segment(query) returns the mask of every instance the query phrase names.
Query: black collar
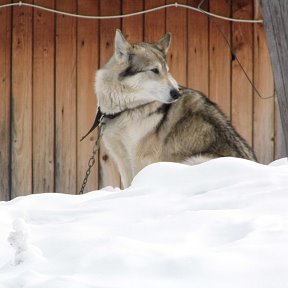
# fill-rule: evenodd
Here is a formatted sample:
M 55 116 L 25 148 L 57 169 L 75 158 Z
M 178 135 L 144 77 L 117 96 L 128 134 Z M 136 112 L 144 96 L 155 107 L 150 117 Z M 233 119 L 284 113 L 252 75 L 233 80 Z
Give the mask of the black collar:
M 96 117 L 92 126 L 88 132 L 82 137 L 80 141 L 84 140 L 91 132 L 99 126 L 103 118 L 113 119 L 119 116 L 123 111 L 112 114 L 109 114 L 103 113 L 100 108 L 99 106 L 96 115 Z
M 112 114 L 108 114 L 104 113 L 99 109 L 101 108 L 98 108 L 99 112 L 103 115 L 103 118 L 113 119 L 119 116 L 121 116 L 119 115 L 125 111 L 127 110 L 122 111 Z

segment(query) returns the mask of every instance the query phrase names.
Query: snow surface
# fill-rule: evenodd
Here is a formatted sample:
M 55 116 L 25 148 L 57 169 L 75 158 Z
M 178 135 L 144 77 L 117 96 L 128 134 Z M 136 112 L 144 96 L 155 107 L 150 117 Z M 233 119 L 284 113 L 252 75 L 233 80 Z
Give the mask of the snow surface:
M 189 166 L 173 163 L 157 163 L 144 168 L 135 178 L 130 188 L 123 191 L 109 187 L 102 190 L 76 196 L 52 193 L 19 197 L 11 201 L 0 203 L 0 288 L 89 288 L 93 287 L 158 288 L 183 287 L 212 288 L 288 288 L 288 163 L 286 158 L 267 166 L 241 159 L 229 158 L 219 158 L 199 165 Z

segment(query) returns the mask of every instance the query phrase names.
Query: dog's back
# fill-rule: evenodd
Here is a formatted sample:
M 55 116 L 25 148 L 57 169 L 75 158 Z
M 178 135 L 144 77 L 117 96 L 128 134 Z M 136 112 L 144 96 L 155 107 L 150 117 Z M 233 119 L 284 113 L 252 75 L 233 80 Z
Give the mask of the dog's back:
M 200 156 L 210 158 L 230 156 L 252 160 L 256 160 L 254 153 L 243 138 L 236 132 L 225 115 L 221 111 L 216 104 L 212 102 L 203 94 L 195 90 L 182 87 L 180 100 L 174 103 L 166 116 L 167 122 L 169 118 L 173 123 L 169 128 L 170 132 L 166 134 L 164 154 L 171 149 L 177 148 L 178 152 L 171 155 L 177 155 L 178 159 L 166 159 L 170 161 L 178 160 L 189 162 L 189 159 Z M 163 120 L 162 129 L 165 130 L 165 123 Z M 161 126 L 156 129 L 161 133 Z M 178 146 L 175 142 L 177 138 Z

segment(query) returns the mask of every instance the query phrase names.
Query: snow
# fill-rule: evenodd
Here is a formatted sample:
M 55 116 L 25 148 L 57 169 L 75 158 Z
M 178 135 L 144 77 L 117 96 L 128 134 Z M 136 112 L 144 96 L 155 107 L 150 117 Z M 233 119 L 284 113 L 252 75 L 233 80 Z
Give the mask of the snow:
M 53 193 L 31 195 L 0 203 L 0 288 L 94 288 L 98 287 L 121 288 L 173 287 L 222 288 L 288 288 L 288 162 L 286 158 L 276 161 L 269 165 L 262 165 L 247 160 L 232 158 L 220 158 L 198 165 L 190 166 L 174 163 L 157 163 L 144 168 L 135 178 L 131 186 L 127 190 L 114 189 L 110 187 L 82 195 L 68 195 Z

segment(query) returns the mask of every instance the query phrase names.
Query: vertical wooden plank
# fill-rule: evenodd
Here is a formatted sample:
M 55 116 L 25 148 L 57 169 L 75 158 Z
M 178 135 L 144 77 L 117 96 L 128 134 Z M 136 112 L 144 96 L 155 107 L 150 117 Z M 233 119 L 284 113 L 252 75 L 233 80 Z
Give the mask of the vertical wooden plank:
M 57 15 L 56 34 L 56 111 L 56 184 L 56 192 L 76 194 L 76 22 L 75 18 L 68 17 L 63 15 Z M 76 11 L 76 0 L 57 0 L 56 5 L 57 9 L 64 11 L 75 13 Z
M 144 31 L 143 22 L 143 15 L 138 15 L 140 16 L 136 16 L 125 18 L 123 18 L 122 23 L 122 31 L 124 34 L 127 40 L 132 43 L 138 43 L 143 41 L 143 29 Z M 144 7 L 143 2 L 142 0 L 135 1 L 133 0 L 122 0 L 122 13 L 124 14 L 142 11 Z
M 228 42 L 231 38 L 231 24 L 227 21 L 225 21 L 213 18 L 209 18 L 209 23 L 209 91 L 209 98 L 218 104 L 226 115 L 228 117 L 230 117 L 231 99 L 231 54 L 229 49 L 222 36 L 217 29 L 216 24 L 220 28 L 223 33 L 228 40 Z M 210 12 L 218 14 L 225 16 L 230 16 L 231 8 L 231 1 L 226 1 L 210 0 L 209 5 Z
M 261 4 L 265 30 L 271 59 L 272 66 L 277 94 L 277 100 L 279 104 L 279 110 L 283 129 L 285 150 L 288 152 L 288 84 L 287 80 L 288 70 L 288 25 L 287 21 L 288 9 L 288 1 L 274 1 L 260 0 Z
M 253 88 L 247 79 L 238 62 L 235 59 L 232 63 L 232 116 L 231 114 L 232 123 L 241 136 L 252 146 L 253 120 Z M 251 81 L 253 76 L 253 30 L 252 24 L 232 22 L 232 46 L 234 51 Z M 232 14 L 233 18 L 242 18 L 249 19 L 253 18 L 253 5 L 252 0 L 232 0 Z
M 166 12 L 166 31 L 172 33 L 172 41 L 170 49 L 168 53 L 167 58 L 168 66 L 170 67 L 171 73 L 178 83 L 185 86 L 187 85 L 187 10 L 179 8 L 168 8 Z M 182 0 L 177 3 L 187 4 L 187 0 Z M 174 3 L 174 0 L 167 0 L 166 4 Z
M 101 20 L 100 25 L 100 67 L 102 67 L 110 58 L 113 54 L 114 50 L 114 38 L 116 29 L 121 27 L 121 19 L 108 19 L 106 20 Z M 116 187 L 120 187 L 120 177 L 117 169 L 110 156 L 107 151 L 103 145 L 101 145 L 100 150 L 100 174 L 99 185 L 101 188 L 108 185 Z M 117 15 L 121 14 L 121 0 L 114 0 L 108 1 L 104 0 L 100 0 L 100 11 L 101 15 Z
M 88 130 L 94 121 L 97 107 L 96 99 L 94 89 L 95 73 L 98 67 L 99 55 L 99 40 L 98 36 L 99 32 L 99 20 L 94 20 L 78 19 L 77 38 L 77 191 L 80 191 L 81 185 L 87 169 L 87 164 L 92 152 L 92 148 L 97 136 L 95 132 L 93 134 L 80 143 L 79 140 Z M 97 15 L 99 8 L 99 1 L 91 0 L 83 0 L 78 2 L 78 13 L 86 15 Z M 86 187 L 86 191 L 96 190 L 98 187 L 98 153 L 97 156 L 96 162 L 92 170 Z
M 275 131 L 275 140 L 274 155 L 274 159 L 279 159 L 285 157 L 287 157 L 287 154 L 288 152 L 285 146 L 285 140 L 283 128 L 282 124 L 280 111 L 278 97 L 277 99 L 276 90 L 275 93 L 275 118 L 275 123 L 274 127 Z
M 146 14 L 145 13 L 144 20 L 145 24 L 143 30 L 144 28 L 144 37 L 145 41 L 152 43 L 160 39 L 164 36 L 165 32 L 165 21 L 166 13 L 164 9 L 156 11 Z M 160 6 L 165 5 L 165 0 L 145 0 L 144 5 L 145 9 L 149 9 Z
M 188 87 L 198 90 L 208 95 L 209 91 L 209 29 L 209 25 L 208 16 L 189 10 L 188 13 L 188 17 L 187 21 L 188 25 L 188 37 L 187 42 L 188 48 L 187 49 L 188 54 L 187 58 L 188 64 Z M 188 5 L 195 7 L 199 4 L 199 0 L 188 0 Z M 208 2 L 205 2 L 202 8 L 208 11 Z
M 274 98 L 266 99 L 262 99 L 254 92 L 253 141 L 253 145 L 258 161 L 265 164 L 270 163 L 274 157 Z M 262 97 L 271 97 L 274 93 L 274 86 L 272 70 L 264 29 L 263 24 L 256 24 L 254 27 L 254 85 L 258 90 Z M 261 19 L 259 0 L 255 0 L 254 13 L 256 19 Z
M 34 29 L 33 68 L 33 193 L 37 193 L 50 192 L 54 191 L 54 62 L 55 18 L 54 14 L 36 9 L 34 12 Z M 54 1 L 38 0 L 34 0 L 35 4 L 51 8 L 54 8 Z
M 12 124 L 11 146 L 12 152 L 11 174 L 12 179 L 11 186 L 11 197 L 30 194 L 32 193 L 32 32 L 32 7 L 13 7 L 13 21 L 12 66 Z
M 0 17 L 1 21 L 0 30 L 0 99 L 0 144 L 1 149 L 0 150 L 0 201 L 9 200 L 10 196 L 10 137 L 10 89 L 11 81 L 10 77 L 11 69 L 11 8 L 8 8 L 0 10 Z M 0 5 L 5 4 L 7 1 L 0 0 Z

